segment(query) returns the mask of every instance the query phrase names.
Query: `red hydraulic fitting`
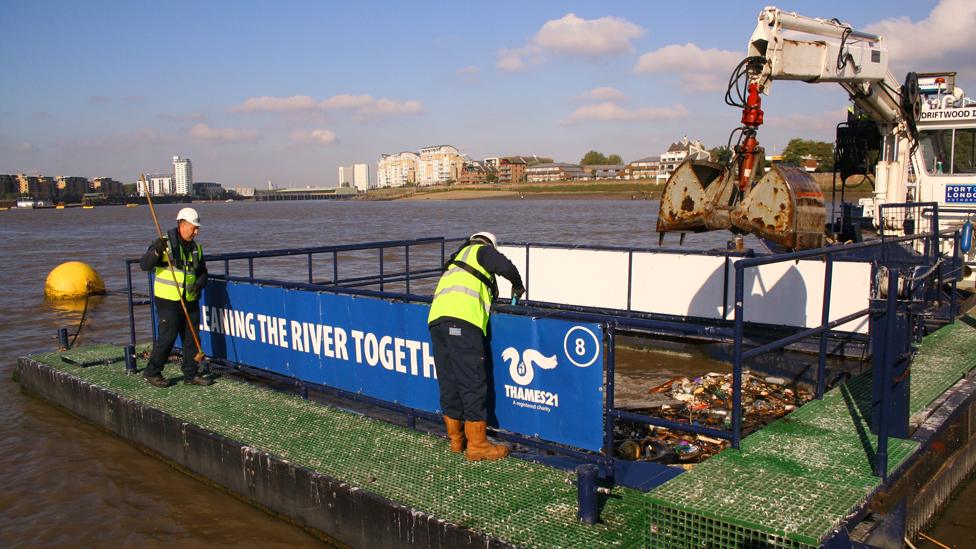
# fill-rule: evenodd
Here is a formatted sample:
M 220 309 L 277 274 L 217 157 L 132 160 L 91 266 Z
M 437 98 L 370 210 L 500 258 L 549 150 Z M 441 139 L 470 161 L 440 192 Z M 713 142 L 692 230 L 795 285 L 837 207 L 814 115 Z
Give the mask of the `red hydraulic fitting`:
M 745 107 L 743 108 L 743 112 L 741 122 L 744 125 L 755 129 L 763 123 L 763 112 L 761 108 L 761 97 L 759 93 L 759 89 L 757 84 L 751 83 L 748 88 L 748 94 Z

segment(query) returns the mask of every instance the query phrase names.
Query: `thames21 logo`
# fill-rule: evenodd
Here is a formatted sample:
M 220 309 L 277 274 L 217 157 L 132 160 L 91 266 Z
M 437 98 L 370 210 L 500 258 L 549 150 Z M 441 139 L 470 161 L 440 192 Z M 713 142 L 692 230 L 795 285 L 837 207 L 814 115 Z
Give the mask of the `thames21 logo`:
M 517 385 L 504 384 L 506 397 L 513 399 L 516 406 L 549 412 L 552 407 L 559 407 L 559 394 L 537 389 L 525 388 L 535 377 L 535 367 L 545 370 L 551 370 L 557 367 L 557 359 L 556 355 L 548 357 L 536 349 L 526 349 L 520 354 L 515 347 L 508 347 L 502 353 L 502 358 L 508 363 L 510 376 Z

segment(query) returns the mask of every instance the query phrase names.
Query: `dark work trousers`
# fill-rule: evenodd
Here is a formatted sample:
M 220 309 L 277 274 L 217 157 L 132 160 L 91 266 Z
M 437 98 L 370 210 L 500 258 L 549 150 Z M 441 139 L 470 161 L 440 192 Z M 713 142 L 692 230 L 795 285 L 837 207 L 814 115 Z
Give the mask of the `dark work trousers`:
M 154 342 L 148 365 L 142 374 L 146 377 L 160 376 L 164 366 L 172 350 L 178 335 L 182 337 L 182 348 L 183 352 L 182 371 L 186 378 L 191 378 L 197 375 L 197 363 L 195 359 L 198 349 L 188 325 L 180 302 L 155 297 L 154 301 L 156 305 L 158 328 L 157 338 Z M 187 302 L 187 309 L 194 327 L 199 326 L 199 301 Z
M 465 321 L 444 320 L 430 327 L 430 331 L 439 387 L 441 409 L 444 415 L 454 419 L 469 421 L 487 421 L 486 401 L 488 388 L 485 361 L 485 337 L 479 328 Z

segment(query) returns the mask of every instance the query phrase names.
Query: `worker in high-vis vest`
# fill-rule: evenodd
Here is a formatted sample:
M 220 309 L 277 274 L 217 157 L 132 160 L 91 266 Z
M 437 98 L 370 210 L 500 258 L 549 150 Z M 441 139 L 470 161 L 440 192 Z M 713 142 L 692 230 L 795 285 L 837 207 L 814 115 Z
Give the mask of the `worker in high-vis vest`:
M 472 461 L 501 459 L 508 455 L 508 449 L 505 445 L 489 443 L 487 439 L 487 401 L 488 391 L 485 354 L 490 308 L 498 292 L 495 275 L 500 275 L 512 283 L 512 298 L 518 299 L 525 291 L 520 274 L 511 261 L 496 249 L 497 243 L 495 236 L 488 232 L 479 232 L 472 235 L 448 260 L 435 291 L 428 320 L 439 387 L 441 408 L 452 452 L 459 453 L 466 449 L 466 458 Z
M 212 385 L 212 380 L 199 374 L 195 357 L 199 351 L 193 335 L 190 330 L 199 325 L 199 299 L 208 275 L 201 245 L 195 240 L 201 225 L 200 218 L 196 210 L 188 207 L 180 210 L 177 216 L 177 227 L 169 231 L 165 236 L 154 241 L 140 260 L 141 270 L 154 272 L 153 292 L 157 315 L 158 329 L 148 364 L 143 373 L 148 383 L 160 388 L 169 386 L 169 380 L 162 376 L 163 368 L 169 357 L 178 335 L 182 338 L 182 360 L 183 384 Z M 186 314 L 181 303 L 181 297 L 186 307 Z

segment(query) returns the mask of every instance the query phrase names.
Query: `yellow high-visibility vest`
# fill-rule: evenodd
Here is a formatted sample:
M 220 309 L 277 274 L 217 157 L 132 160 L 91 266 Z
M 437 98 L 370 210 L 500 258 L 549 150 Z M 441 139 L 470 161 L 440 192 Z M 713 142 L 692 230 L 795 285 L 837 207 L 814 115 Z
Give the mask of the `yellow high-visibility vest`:
M 442 317 L 452 317 L 466 321 L 478 327 L 486 334 L 492 299 L 491 289 L 475 275 L 456 265 L 451 265 L 440 279 L 435 291 L 428 320 L 429 324 Z M 465 264 L 484 276 L 485 280 L 494 281 L 494 276 L 486 271 L 477 260 L 477 252 L 484 244 L 467 245 L 455 256 L 455 261 Z
M 155 268 L 154 293 L 155 297 L 179 302 L 181 292 L 187 302 L 196 301 L 199 297 L 193 289 L 193 285 L 196 281 L 196 269 L 202 260 L 202 246 L 194 241 L 194 248 L 188 257 L 180 245 L 169 245 L 167 256 L 163 258 L 164 264 Z M 184 268 L 175 267 L 171 272 L 167 261 L 173 261 L 167 257 L 173 253 L 174 247 L 179 252 Z

